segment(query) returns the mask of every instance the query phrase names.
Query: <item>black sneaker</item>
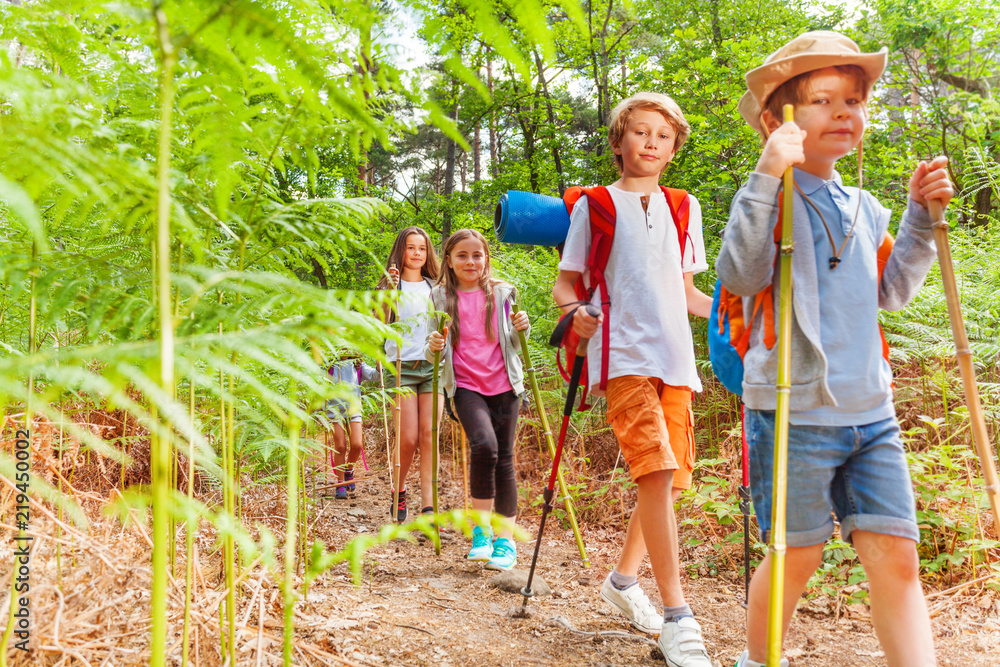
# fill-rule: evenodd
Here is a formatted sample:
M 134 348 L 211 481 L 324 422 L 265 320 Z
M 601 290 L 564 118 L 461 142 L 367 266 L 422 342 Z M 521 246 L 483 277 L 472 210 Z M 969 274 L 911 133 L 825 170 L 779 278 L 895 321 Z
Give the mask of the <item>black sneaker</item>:
M 405 521 L 407 517 L 406 498 L 406 490 L 404 489 L 400 491 L 399 490 L 398 503 L 396 510 L 396 519 L 399 524 Z M 389 516 L 393 515 L 392 505 L 390 504 Z
M 432 506 L 426 506 L 421 509 L 421 514 L 433 514 L 434 511 Z

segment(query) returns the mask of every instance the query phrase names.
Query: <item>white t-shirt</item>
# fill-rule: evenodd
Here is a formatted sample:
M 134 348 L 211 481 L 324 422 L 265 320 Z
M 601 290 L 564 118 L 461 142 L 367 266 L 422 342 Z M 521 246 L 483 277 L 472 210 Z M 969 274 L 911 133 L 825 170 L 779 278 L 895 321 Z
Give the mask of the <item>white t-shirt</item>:
M 608 378 L 634 375 L 659 378 L 667 385 L 689 387 L 696 392 L 702 389 L 696 369 L 692 335 L 688 318 L 683 273 L 704 271 L 709 267 L 705 257 L 700 204 L 691 195 L 688 235 L 682 264 L 676 229 L 665 197 L 660 189 L 651 193 L 647 211 L 643 211 L 640 193 L 628 192 L 609 185 L 608 190 L 614 203 L 617 219 L 614 239 L 605 273 L 610 295 L 610 342 Z M 590 285 L 586 262 L 590 247 L 590 211 L 586 196 L 581 196 L 571 215 L 571 223 L 558 269 L 584 273 L 586 284 Z M 588 346 L 588 365 L 591 390 L 596 396 L 601 374 L 602 333 L 600 328 Z M 600 307 L 601 290 L 597 288 L 591 301 Z
M 430 297 L 431 286 L 424 279 L 417 282 L 400 281 L 398 287 L 400 294 L 396 321 L 405 327 L 401 332 L 403 341 L 401 361 L 424 360 L 424 346 L 426 338 L 430 331 L 429 320 L 433 307 Z M 386 355 L 391 360 L 396 360 L 396 345 L 394 340 L 387 340 L 385 346 Z

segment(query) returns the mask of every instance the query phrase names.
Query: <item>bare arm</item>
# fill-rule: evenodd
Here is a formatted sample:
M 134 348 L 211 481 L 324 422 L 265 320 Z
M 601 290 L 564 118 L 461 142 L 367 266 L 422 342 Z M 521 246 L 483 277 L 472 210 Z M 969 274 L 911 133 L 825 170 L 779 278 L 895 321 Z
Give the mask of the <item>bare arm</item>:
M 574 286 L 581 273 L 572 271 L 560 270 L 552 291 L 553 297 L 564 315 L 571 311 L 579 305 Z M 590 317 L 583 308 L 578 308 L 575 313 L 573 327 L 577 334 L 584 338 L 591 338 L 596 334 L 604 315 L 597 318 Z
M 711 312 L 712 298 L 706 295 L 695 286 L 693 280 L 693 273 L 689 272 L 684 274 L 684 281 L 688 312 L 696 316 L 708 318 Z

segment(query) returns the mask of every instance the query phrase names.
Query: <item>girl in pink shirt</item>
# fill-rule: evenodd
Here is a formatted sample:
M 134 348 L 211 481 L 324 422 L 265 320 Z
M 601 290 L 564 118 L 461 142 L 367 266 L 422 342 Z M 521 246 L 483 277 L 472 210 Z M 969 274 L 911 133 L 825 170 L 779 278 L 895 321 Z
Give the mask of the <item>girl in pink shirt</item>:
M 470 490 L 474 509 L 486 512 L 493 511 L 508 519 L 494 541 L 491 527 L 475 526 L 469 560 L 485 561 L 488 569 L 505 570 L 515 567 L 517 554 L 512 532 L 516 515 L 517 492 L 513 453 L 520 399 L 524 391 L 518 332 L 530 329 L 525 312 L 512 313 L 517 293 L 511 285 L 492 278 L 487 241 L 478 231 L 462 228 L 450 236 L 443 249 L 444 258 L 438 284 L 431 293 L 435 308 L 448 314 L 450 325 L 440 333 L 433 331 L 429 334 L 425 351 L 429 360 L 436 351 L 443 351 L 442 383 L 445 393 L 454 399 L 455 410 L 470 442 Z

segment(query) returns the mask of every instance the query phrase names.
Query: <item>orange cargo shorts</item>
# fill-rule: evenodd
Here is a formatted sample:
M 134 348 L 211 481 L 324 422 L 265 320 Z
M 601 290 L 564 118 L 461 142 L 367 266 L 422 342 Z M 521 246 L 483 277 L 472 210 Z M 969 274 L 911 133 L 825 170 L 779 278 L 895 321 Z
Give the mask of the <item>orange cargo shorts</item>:
M 656 378 L 639 376 L 623 376 L 608 380 L 606 394 L 608 406 L 607 419 L 618 439 L 623 458 L 629 463 L 631 478 L 635 480 L 650 473 L 662 470 L 674 470 L 673 488 L 686 489 L 691 488 L 695 454 L 693 416 L 691 409 L 691 388 L 670 386 Z

